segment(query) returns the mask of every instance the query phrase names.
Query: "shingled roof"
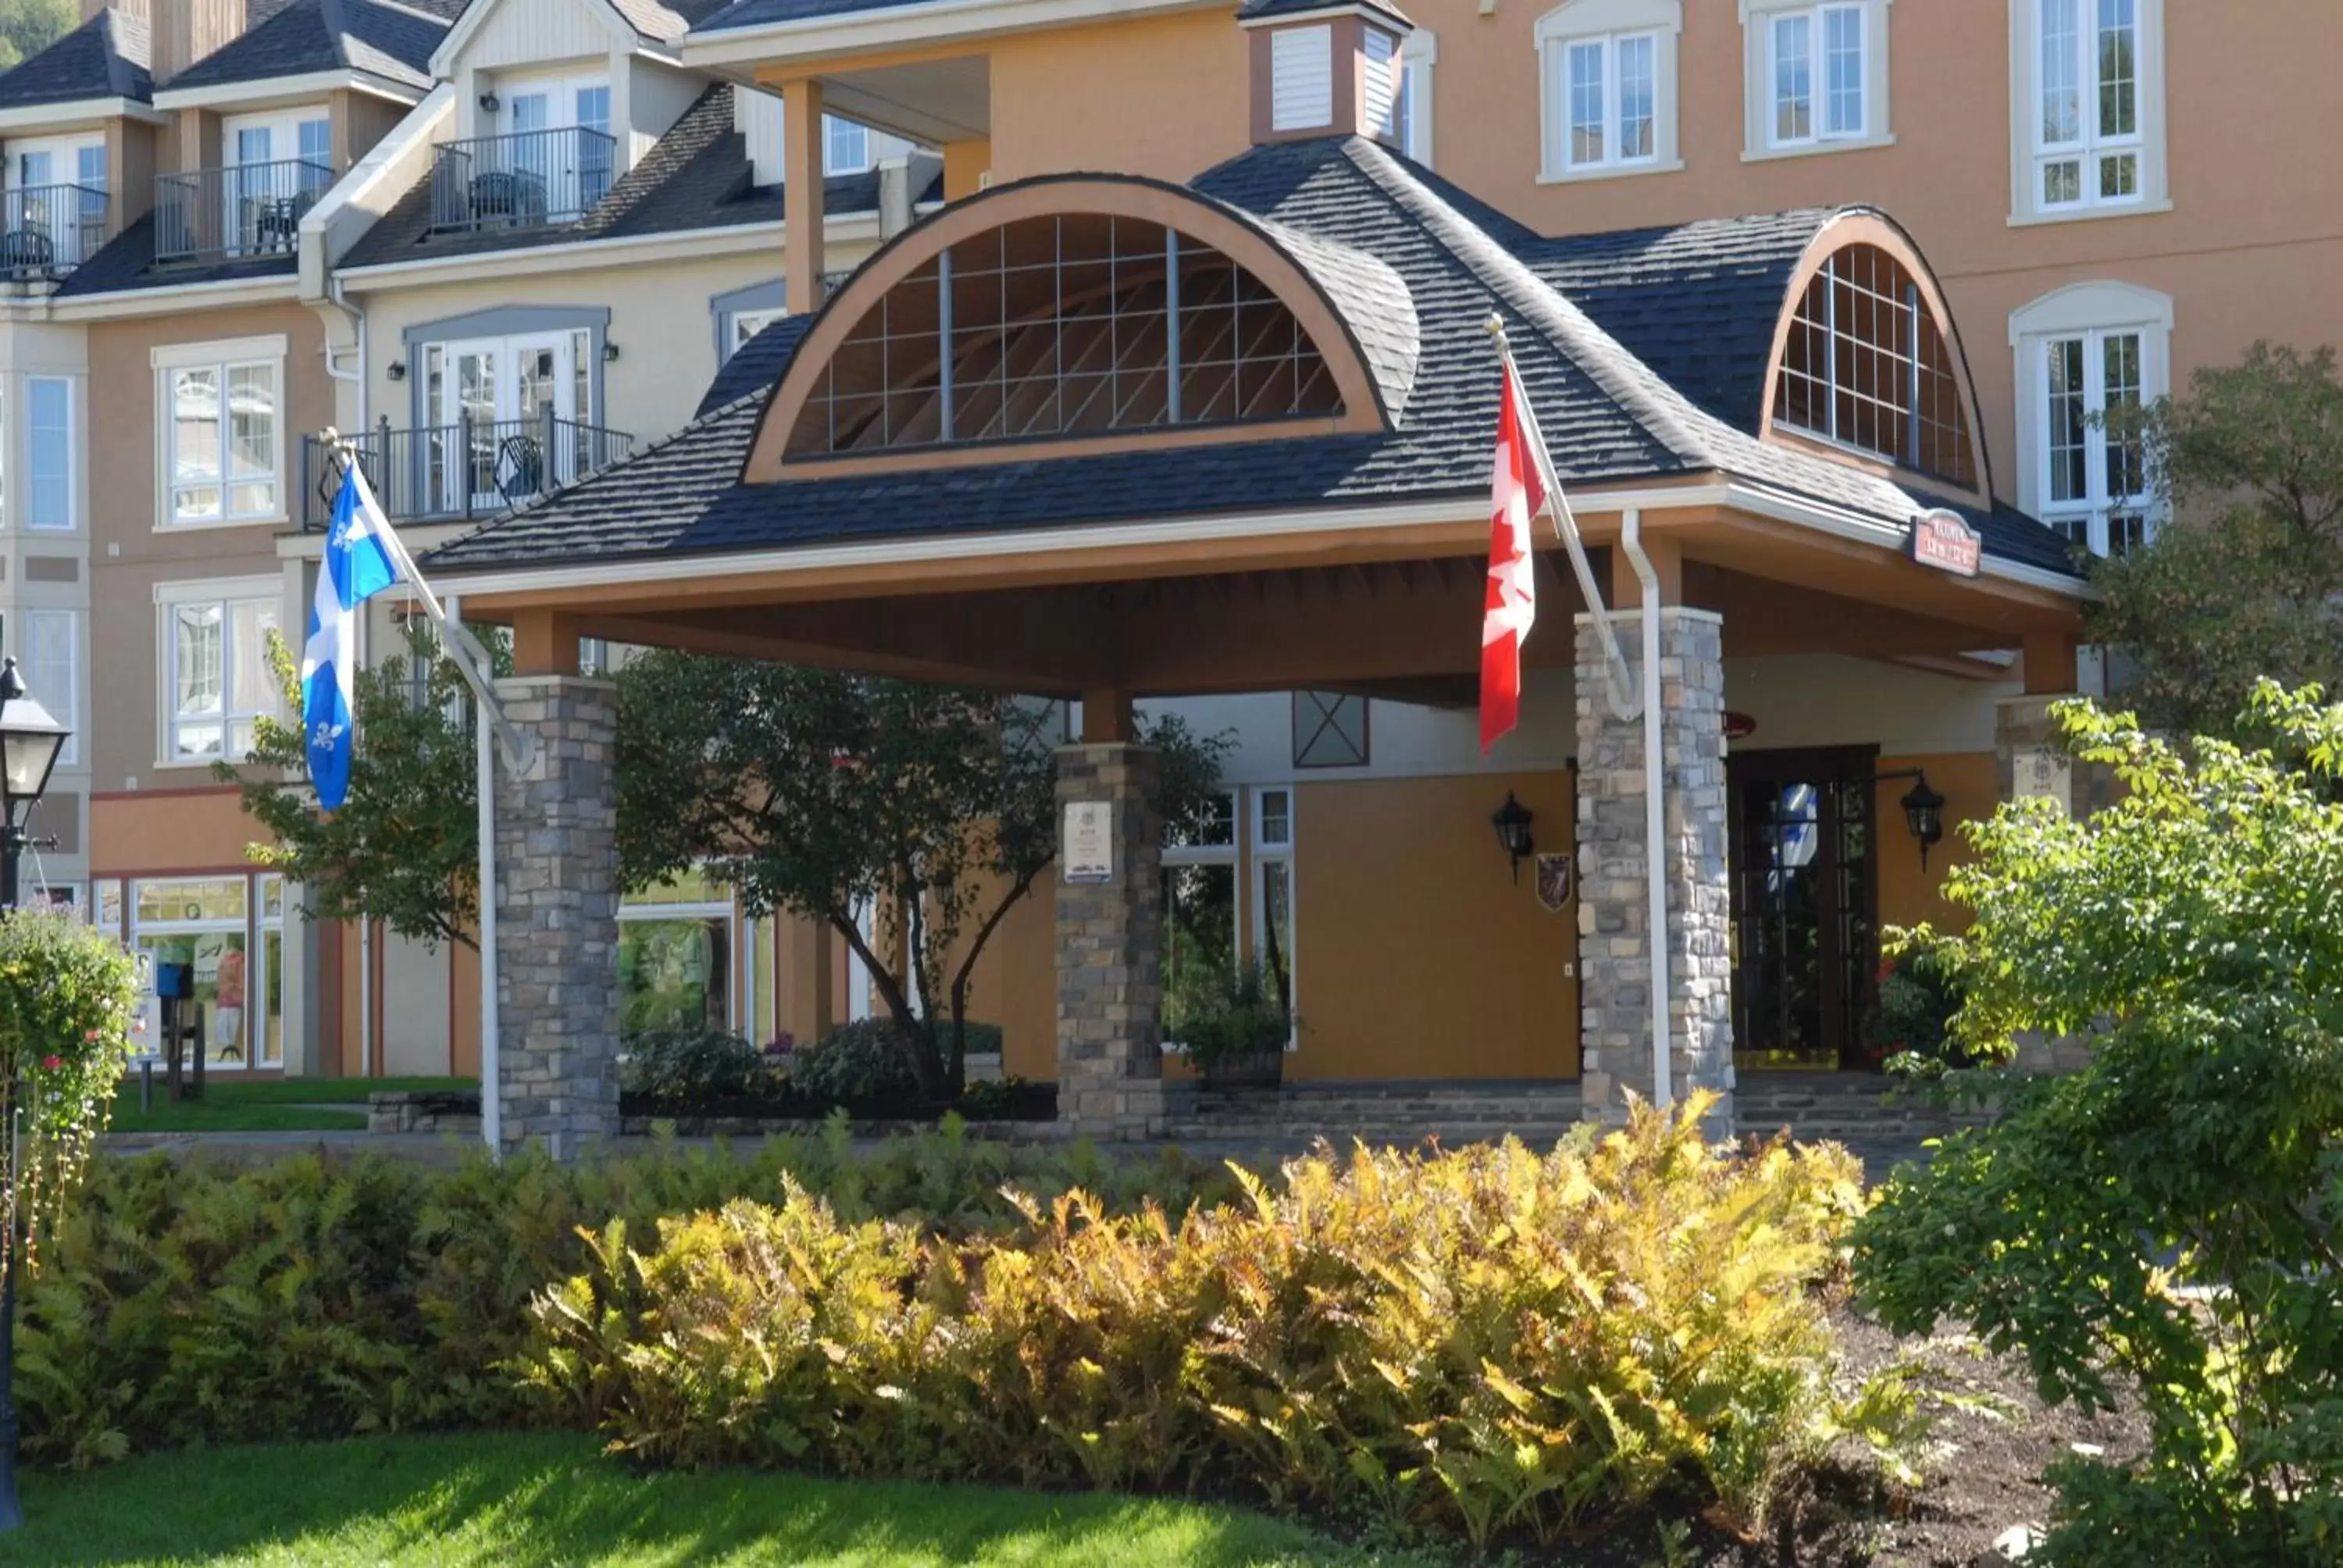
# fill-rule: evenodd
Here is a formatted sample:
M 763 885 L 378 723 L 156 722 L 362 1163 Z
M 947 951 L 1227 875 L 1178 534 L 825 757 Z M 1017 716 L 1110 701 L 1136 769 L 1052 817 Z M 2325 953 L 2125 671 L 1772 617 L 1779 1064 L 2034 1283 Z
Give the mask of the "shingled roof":
M 450 18 L 423 6 L 387 0 L 295 0 L 163 85 L 168 91 L 345 69 L 357 71 L 422 93 L 432 85 L 429 56 L 448 31 Z
M 434 257 L 476 254 L 590 240 L 626 238 L 784 219 L 783 186 L 754 185 L 754 167 L 743 137 L 733 129 L 731 85 L 713 84 L 627 175 L 620 177 L 598 204 L 578 223 L 533 228 L 433 234 L 429 171 L 356 242 L 340 265 L 346 269 Z M 829 216 L 878 211 L 880 175 L 875 171 L 830 178 L 824 185 L 824 210 Z M 940 173 L 935 186 L 917 198 L 924 203 L 940 196 Z
M 146 17 L 110 8 L 102 11 L 0 75 L 0 108 L 17 108 L 106 97 L 124 97 L 144 102 L 151 98 L 149 30 Z
M 1761 325 L 1768 344 L 1786 293 L 1787 269 L 1834 214 L 1820 211 L 1578 239 L 1542 239 L 1376 142 L 1342 136 L 1258 146 L 1197 178 L 1193 192 L 1242 216 L 1382 263 L 1403 282 L 1418 322 L 1418 368 L 1392 430 L 797 479 L 789 485 L 743 485 L 739 479 L 769 392 L 753 385 L 629 462 L 492 522 L 433 556 L 437 571 L 755 550 L 939 531 L 977 532 L 1453 496 L 1484 498 L 1498 382 L 1483 324 L 1493 311 L 1503 321 L 1564 482 L 1586 485 L 1714 471 L 1898 527 L 1940 500 L 1829 457 L 1758 439 Z M 1969 507 L 1991 556 L 2052 572 L 2070 571 L 2064 538 L 2017 512 Z M 730 386 L 778 375 L 799 339 L 763 335 L 741 352 L 758 358 L 722 378 Z

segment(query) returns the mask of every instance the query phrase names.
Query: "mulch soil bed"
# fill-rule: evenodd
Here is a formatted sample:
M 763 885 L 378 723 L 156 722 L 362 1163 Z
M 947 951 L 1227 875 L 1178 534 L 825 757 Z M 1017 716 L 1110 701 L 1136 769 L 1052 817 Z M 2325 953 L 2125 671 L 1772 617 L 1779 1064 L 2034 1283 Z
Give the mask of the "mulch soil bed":
M 1918 1369 L 1933 1428 L 1916 1490 L 1893 1486 L 1859 1454 L 1849 1452 L 1845 1468 L 1824 1471 L 1763 1543 L 1740 1543 L 1700 1524 L 1674 1556 L 1663 1550 L 1656 1520 L 1622 1522 L 1586 1542 L 1522 1551 L 1513 1559 L 1529 1568 L 2000 1568 L 2011 1562 L 1996 1546 L 2014 1526 L 2041 1530 L 2050 1513 L 2051 1494 L 2039 1477 L 2052 1461 L 2090 1452 L 2117 1462 L 2145 1451 L 2146 1423 L 2131 1410 L 2089 1418 L 2040 1403 L 2020 1358 L 1993 1356 L 1974 1340 L 1947 1326 L 1928 1341 L 1899 1341 L 1875 1324 L 1843 1310 L 1836 1323 L 1849 1372 L 1865 1373 L 1903 1362 Z

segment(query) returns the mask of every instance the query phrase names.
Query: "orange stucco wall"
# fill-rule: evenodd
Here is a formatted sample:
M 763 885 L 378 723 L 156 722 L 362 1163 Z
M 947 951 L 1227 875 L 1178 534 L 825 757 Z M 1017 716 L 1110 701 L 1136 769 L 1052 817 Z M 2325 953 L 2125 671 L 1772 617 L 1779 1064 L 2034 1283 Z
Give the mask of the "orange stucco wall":
M 1246 36 L 1225 10 L 1214 10 L 1007 37 L 990 46 L 991 165 L 995 183 L 1063 170 L 1114 171 L 1182 181 L 1245 148 L 1250 139 L 1251 92 Z
M 243 811 L 239 791 L 230 787 L 189 789 L 134 794 L 98 793 L 91 800 L 92 875 L 98 878 L 202 871 L 246 871 L 252 868 L 246 850 L 258 835 L 255 822 Z
M 1913 787 L 1910 780 L 1892 779 L 1876 786 L 1874 822 L 1877 825 L 1878 917 L 1882 926 L 1912 926 L 1926 921 L 1941 929 L 1962 930 L 1968 922 L 1969 911 L 1946 902 L 1939 894 L 1946 871 L 1974 858 L 1958 824 L 1991 817 L 1998 803 L 1997 761 L 1994 753 L 1880 757 L 1876 768 L 1881 774 L 1916 767 L 1925 769 L 1930 786 L 1945 797 L 1946 839 L 1931 850 L 1924 871 L 1916 844 L 1906 830 L 1901 797 Z
M 1530 866 L 1514 884 L 1489 825 L 1490 813 L 1510 789 L 1534 814 L 1533 831 L 1542 847 L 1567 852 L 1573 849 L 1574 795 L 1572 775 L 1564 772 L 1305 784 L 1297 787 L 1294 975 L 1302 1039 L 1286 1065 L 1290 1079 L 1576 1077 L 1579 1059 L 1576 904 L 1550 913 L 1537 898 Z

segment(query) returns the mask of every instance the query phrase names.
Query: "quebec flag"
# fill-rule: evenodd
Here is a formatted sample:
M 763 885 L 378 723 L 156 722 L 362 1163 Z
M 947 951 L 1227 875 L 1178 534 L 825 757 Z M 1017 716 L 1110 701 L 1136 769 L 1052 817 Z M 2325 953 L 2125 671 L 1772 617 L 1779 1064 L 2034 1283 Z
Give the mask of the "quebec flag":
M 391 527 L 354 460 L 347 465 L 318 575 L 301 671 L 308 767 L 320 805 L 327 810 L 338 809 L 346 798 L 352 749 L 357 608 L 394 584 L 399 576 L 387 538 Z

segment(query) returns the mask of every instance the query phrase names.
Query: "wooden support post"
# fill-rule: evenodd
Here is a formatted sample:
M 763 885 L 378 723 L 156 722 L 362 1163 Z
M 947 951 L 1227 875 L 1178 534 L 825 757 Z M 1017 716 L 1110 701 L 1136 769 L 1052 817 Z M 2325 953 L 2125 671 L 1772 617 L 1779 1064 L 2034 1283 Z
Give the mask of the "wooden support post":
M 817 80 L 800 79 L 782 86 L 784 212 L 786 253 L 785 272 L 788 309 L 796 314 L 809 313 L 820 307 L 824 261 L 822 200 L 825 138 L 822 87 Z
M 2068 631 L 2028 634 L 2023 641 L 2024 690 L 2029 696 L 2071 695 L 2078 690 L 2078 639 Z
M 575 617 L 560 611 L 531 609 L 517 612 L 514 618 L 514 673 L 518 676 L 574 676 L 579 674 L 579 636 Z
M 1130 743 L 1133 739 L 1135 722 L 1132 696 L 1129 691 L 1112 688 L 1095 688 L 1083 690 L 1081 740 L 1086 744 Z

